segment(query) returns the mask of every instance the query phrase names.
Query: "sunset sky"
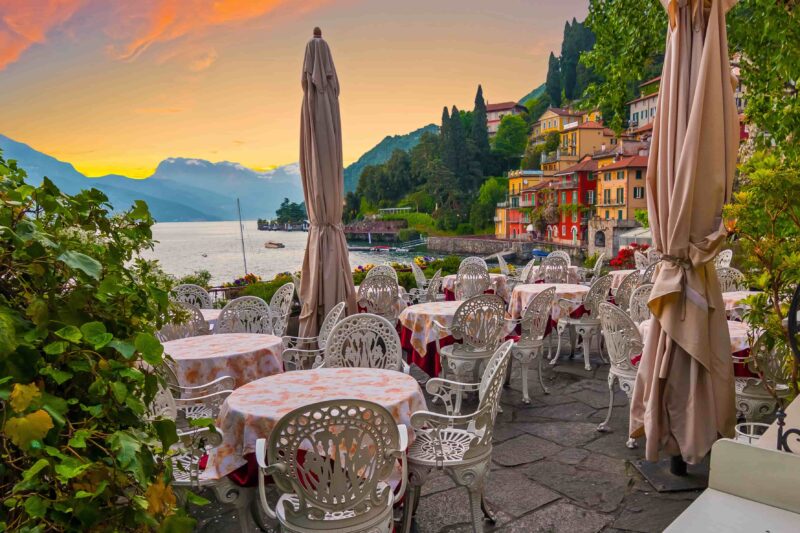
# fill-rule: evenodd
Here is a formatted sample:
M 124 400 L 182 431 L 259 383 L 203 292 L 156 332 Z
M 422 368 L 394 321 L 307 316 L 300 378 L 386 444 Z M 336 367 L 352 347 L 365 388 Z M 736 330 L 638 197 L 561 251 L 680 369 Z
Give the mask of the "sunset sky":
M 440 119 L 443 104 L 470 108 L 479 82 L 489 103 L 517 99 L 544 81 L 550 50 L 558 52 L 565 20 L 586 17 L 587 0 L 0 0 L 0 133 L 74 165 L 90 177 L 114 172 L 136 177 L 149 176 L 161 159 L 176 156 L 232 161 L 262 169 L 298 160 L 299 113 L 301 96 L 300 77 L 304 47 L 317 24 L 332 48 L 340 80 L 345 162 L 350 163 L 387 135 L 407 132 Z

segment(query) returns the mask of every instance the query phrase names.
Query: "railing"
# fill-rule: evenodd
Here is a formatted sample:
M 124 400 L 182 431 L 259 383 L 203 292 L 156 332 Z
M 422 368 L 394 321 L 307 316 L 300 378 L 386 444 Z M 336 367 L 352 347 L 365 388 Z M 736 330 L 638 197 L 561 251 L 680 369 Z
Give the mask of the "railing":
M 596 204 L 596 207 L 615 207 L 622 206 L 626 205 L 624 201 L 613 200 L 608 203 L 600 203 Z
M 509 202 L 507 201 L 503 201 L 505 202 L 500 202 L 496 204 L 496 207 L 501 208 L 506 208 L 509 206 Z

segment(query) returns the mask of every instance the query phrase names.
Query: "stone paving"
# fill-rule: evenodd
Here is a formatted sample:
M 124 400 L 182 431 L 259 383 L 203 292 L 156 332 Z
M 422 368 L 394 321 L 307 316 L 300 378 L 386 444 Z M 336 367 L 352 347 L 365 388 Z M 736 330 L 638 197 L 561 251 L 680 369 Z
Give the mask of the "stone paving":
M 584 371 L 581 357 L 544 370 L 545 382 L 551 394 L 543 395 L 535 369 L 529 375 L 531 405 L 521 404 L 520 379 L 514 377 L 502 397 L 503 412 L 498 415 L 492 470 L 487 481 L 486 498 L 498 517 L 497 524 L 483 523 L 486 532 L 549 532 L 582 533 L 629 531 L 640 532 L 660 532 L 689 505 L 700 492 L 657 493 L 629 462 L 644 457 L 642 448 L 631 450 L 625 447 L 628 421 L 628 402 L 626 396 L 618 390 L 609 433 L 596 432 L 597 424 L 605 418 L 608 404 L 607 375 L 608 365 L 596 365 L 592 372 Z M 471 532 L 467 490 L 458 487 L 444 474 L 433 475 L 424 486 L 414 525 L 416 533 Z M 235 515 L 222 508 L 217 519 L 206 525 L 205 531 L 239 531 Z M 476 404 L 467 401 L 462 409 L 465 413 Z M 423 380 L 421 371 L 413 373 Z

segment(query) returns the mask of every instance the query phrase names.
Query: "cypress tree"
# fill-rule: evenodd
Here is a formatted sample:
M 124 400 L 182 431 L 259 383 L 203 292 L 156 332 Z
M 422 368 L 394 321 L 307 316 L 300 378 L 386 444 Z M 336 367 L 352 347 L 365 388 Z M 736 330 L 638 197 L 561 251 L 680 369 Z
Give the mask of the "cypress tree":
M 548 64 L 548 71 L 546 79 L 546 91 L 550 99 L 551 105 L 557 107 L 561 105 L 561 96 L 562 90 L 561 81 L 561 77 L 559 61 L 551 51 Z
M 486 173 L 490 154 L 486 106 L 481 85 L 479 85 L 476 93 L 472 117 L 472 129 L 470 133 L 470 137 L 475 149 L 475 155 L 481 167 L 483 173 Z
M 468 166 L 467 143 L 460 112 L 456 106 L 453 106 L 450 115 L 450 132 L 452 151 L 452 165 L 451 169 L 461 184 L 467 176 L 466 170 Z M 471 184 L 465 184 L 468 188 Z

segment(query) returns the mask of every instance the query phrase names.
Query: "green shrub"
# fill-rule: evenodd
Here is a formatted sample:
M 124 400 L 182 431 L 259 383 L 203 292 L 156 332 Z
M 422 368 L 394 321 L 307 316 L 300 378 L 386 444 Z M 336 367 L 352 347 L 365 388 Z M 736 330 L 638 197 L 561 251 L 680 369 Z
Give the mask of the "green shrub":
M 211 273 L 207 270 L 199 270 L 187 275 L 182 277 L 177 280 L 176 284 L 192 284 L 200 286 L 208 290 L 210 287 Z
M 256 296 L 269 303 L 272 297 L 277 290 L 286 283 L 293 282 L 293 280 L 291 276 L 287 274 L 278 274 L 273 280 L 265 282 L 259 282 L 248 285 L 243 288 L 239 294 L 241 296 Z M 297 290 L 300 288 L 294 288 Z
M 419 239 L 420 235 L 419 231 L 415 229 L 406 228 L 399 231 L 398 234 L 398 238 L 400 242 L 405 242 Z
M 593 253 L 595 254 L 588 255 L 585 259 L 583 263 L 583 267 L 587 269 L 593 269 L 599 257 L 599 253 Z
M 458 256 L 447 256 L 444 258 L 436 259 L 431 262 L 425 270 L 426 275 L 429 279 L 437 270 L 442 269 L 442 276 L 456 274 L 460 265 L 462 258 Z
M 456 235 L 471 235 L 475 234 L 473 226 L 469 223 L 460 223 L 456 228 Z
M 25 183 L 26 173 L 0 156 L 0 398 L 0 418 L 3 422 L 0 456 L 0 487 L 4 500 L 0 510 L 0 531 L 145 531 L 160 527 L 170 531 L 188 531 L 195 522 L 177 509 L 170 483 L 170 464 L 163 451 L 178 439 L 172 420 L 150 420 L 147 409 L 157 390 L 159 378 L 149 369 L 163 364 L 163 347 L 153 334 L 169 317 L 168 282 L 155 263 L 140 259 L 140 252 L 153 247 L 151 228 L 153 221 L 146 204 L 138 200 L 130 211 L 111 216 L 107 196 L 93 188 L 72 196 L 63 193 L 46 177 L 38 188 Z

